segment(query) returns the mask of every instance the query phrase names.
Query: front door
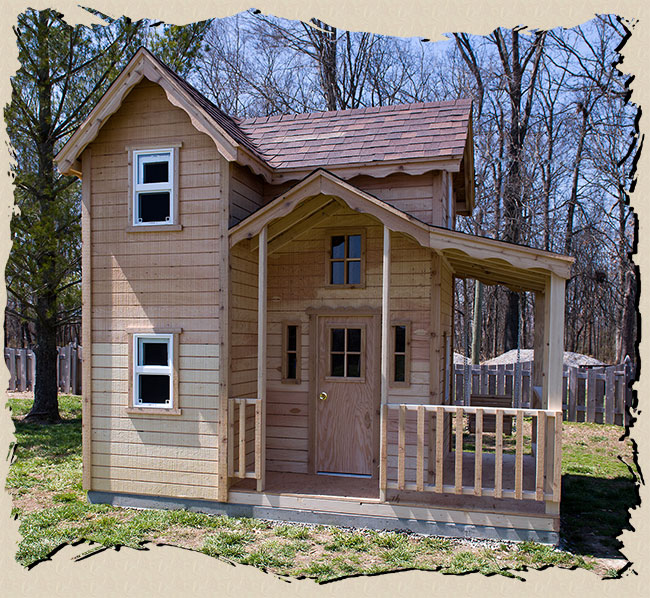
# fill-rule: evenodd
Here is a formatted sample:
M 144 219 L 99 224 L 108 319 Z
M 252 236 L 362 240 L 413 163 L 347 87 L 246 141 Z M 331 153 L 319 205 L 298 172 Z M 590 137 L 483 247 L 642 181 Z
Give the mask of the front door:
M 318 385 L 316 389 L 316 468 L 318 473 L 372 476 L 374 471 L 373 462 L 377 459 L 376 435 L 378 428 L 378 410 L 379 400 L 377 380 L 377 331 L 376 318 L 368 316 L 320 316 L 318 320 Z

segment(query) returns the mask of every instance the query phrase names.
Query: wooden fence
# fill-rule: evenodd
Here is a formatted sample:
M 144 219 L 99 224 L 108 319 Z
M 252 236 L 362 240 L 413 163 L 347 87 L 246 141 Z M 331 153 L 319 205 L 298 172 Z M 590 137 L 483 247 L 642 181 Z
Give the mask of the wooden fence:
M 629 413 L 625 406 L 631 407 L 632 401 L 631 382 L 634 378 L 633 367 L 629 359 L 621 364 L 600 367 L 588 366 L 564 366 L 563 379 L 563 421 L 604 423 L 620 425 L 629 424 Z M 486 365 L 454 365 L 454 405 L 467 406 L 469 394 L 484 394 L 514 396 L 513 407 L 530 409 L 532 394 L 532 362 L 522 362 L 517 369 L 516 364 Z M 512 392 L 516 385 L 519 392 Z
M 66 394 L 73 394 L 77 395 L 81 393 L 81 375 L 83 354 L 82 347 L 72 344 L 62 347 L 58 347 L 57 378 L 57 383 L 59 391 Z M 33 391 L 35 376 L 35 357 L 32 350 L 25 349 L 4 348 L 5 362 L 10 373 L 8 391 Z

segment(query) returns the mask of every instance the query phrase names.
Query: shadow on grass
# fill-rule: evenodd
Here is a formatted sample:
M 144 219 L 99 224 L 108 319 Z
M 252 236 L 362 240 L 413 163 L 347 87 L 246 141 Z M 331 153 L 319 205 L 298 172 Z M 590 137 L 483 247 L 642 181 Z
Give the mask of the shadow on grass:
M 631 509 L 636 508 L 641 502 L 636 482 L 628 477 L 602 478 L 584 475 L 564 474 L 562 480 L 561 523 L 561 539 L 566 548 L 577 554 L 602 558 L 625 558 L 620 551 L 624 544 L 616 538 L 624 531 L 633 529 L 629 522 Z

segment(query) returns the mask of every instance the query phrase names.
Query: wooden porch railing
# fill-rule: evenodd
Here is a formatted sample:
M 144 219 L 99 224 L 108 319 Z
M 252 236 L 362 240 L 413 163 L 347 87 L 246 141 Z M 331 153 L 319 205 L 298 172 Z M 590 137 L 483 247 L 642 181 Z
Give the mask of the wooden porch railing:
M 235 478 L 249 478 L 260 480 L 262 476 L 263 461 L 262 440 L 262 401 L 258 398 L 230 398 L 228 402 L 229 415 L 228 454 L 228 476 Z
M 381 435 L 380 487 L 385 490 L 443 493 L 560 502 L 562 413 L 551 410 L 404 404 L 384 404 Z M 504 452 L 504 415 L 515 417 L 514 454 Z M 495 415 L 496 423 L 493 453 L 487 451 L 484 441 L 487 434 L 483 430 L 483 419 L 486 414 Z M 475 415 L 475 451 L 464 451 L 465 437 L 465 415 Z M 524 455 L 524 417 L 531 417 L 535 437 L 531 455 Z

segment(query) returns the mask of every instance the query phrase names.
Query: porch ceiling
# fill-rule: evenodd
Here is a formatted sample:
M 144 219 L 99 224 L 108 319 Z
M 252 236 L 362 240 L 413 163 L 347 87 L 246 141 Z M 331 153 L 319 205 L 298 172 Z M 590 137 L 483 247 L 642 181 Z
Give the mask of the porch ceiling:
M 472 235 L 426 224 L 378 199 L 324 170 L 318 170 L 286 192 L 229 230 L 230 247 L 249 238 L 252 251 L 258 247 L 259 233 L 266 226 L 268 230 L 269 253 L 275 251 L 325 218 L 350 209 L 373 217 L 393 231 L 406 234 L 424 247 L 430 248 L 445 259 L 457 277 L 474 278 L 488 284 L 502 284 L 514 290 L 544 291 L 552 273 L 564 279 L 569 278 L 573 258 L 523 246 Z

